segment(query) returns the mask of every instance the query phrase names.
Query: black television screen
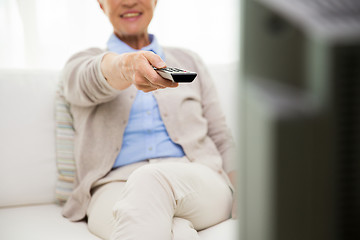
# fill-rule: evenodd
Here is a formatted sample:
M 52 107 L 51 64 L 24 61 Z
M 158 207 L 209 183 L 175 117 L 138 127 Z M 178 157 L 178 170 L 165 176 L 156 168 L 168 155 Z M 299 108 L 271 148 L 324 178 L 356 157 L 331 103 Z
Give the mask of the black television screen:
M 239 168 L 241 172 L 239 181 L 242 187 L 241 212 L 241 239 L 252 240 L 325 240 L 360 239 L 360 117 L 360 1 L 351 0 L 243 0 L 241 87 L 242 123 L 239 134 L 244 145 L 240 154 L 242 160 Z

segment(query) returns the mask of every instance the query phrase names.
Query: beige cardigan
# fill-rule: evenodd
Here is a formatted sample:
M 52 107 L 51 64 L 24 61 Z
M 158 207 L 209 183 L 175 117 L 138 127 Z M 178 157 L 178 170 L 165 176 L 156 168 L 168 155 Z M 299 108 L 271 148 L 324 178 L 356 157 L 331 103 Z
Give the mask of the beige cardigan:
M 122 145 L 122 138 L 128 119 L 131 107 L 138 90 L 133 86 L 121 91 L 114 89 L 107 82 L 100 71 L 100 62 L 106 51 L 96 48 L 92 48 L 75 55 L 69 59 L 62 72 L 60 84 L 61 88 L 60 95 L 71 104 L 70 110 L 73 118 L 75 133 L 74 151 L 77 169 L 76 182 L 76 187 L 63 208 L 63 215 L 73 221 L 84 219 L 91 195 L 90 191 L 95 182 L 109 175 L 113 165 Z M 173 66 L 197 72 L 199 76 L 190 84 L 181 84 L 176 88 L 170 88 L 159 90 L 153 92 L 158 104 L 161 116 L 171 139 L 182 147 L 186 155 L 190 161 L 205 164 L 219 173 L 228 181 L 226 173 L 236 169 L 233 160 L 235 150 L 232 137 L 226 124 L 224 115 L 220 107 L 215 88 L 207 70 L 198 56 L 191 52 L 176 48 L 164 48 L 167 66 Z M 129 167 L 121 167 L 117 172 L 123 171 L 123 177 L 125 181 L 129 173 Z

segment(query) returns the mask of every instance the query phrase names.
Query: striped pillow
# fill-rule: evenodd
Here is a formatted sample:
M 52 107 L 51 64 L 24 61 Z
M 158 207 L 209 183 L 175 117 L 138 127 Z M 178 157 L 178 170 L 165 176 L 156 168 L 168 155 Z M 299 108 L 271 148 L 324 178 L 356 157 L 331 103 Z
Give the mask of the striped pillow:
M 74 134 L 73 121 L 72 116 L 70 112 L 70 106 L 59 92 L 61 92 L 58 90 L 56 95 L 55 108 L 56 130 L 55 137 L 56 135 L 56 157 L 57 173 L 58 173 L 56 186 L 55 193 L 56 203 L 62 204 L 66 202 L 74 188 L 76 173 L 76 167 L 74 157 Z

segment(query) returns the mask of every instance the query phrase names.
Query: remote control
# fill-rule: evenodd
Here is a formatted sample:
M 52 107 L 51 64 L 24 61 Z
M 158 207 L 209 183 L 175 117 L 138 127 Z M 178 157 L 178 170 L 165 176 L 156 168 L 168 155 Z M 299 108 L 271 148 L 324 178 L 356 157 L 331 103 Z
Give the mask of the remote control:
M 159 69 L 154 67 L 154 71 L 155 70 L 164 78 L 170 80 L 174 82 L 183 83 L 188 83 L 193 81 L 197 75 L 197 73 L 177 68 L 172 67 L 168 67 Z

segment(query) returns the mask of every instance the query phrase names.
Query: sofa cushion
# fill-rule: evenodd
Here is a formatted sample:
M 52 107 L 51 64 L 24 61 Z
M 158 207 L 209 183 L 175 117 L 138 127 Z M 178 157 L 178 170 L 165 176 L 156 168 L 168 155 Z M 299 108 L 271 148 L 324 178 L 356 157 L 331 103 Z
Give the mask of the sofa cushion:
M 100 239 L 89 232 L 85 222 L 72 222 L 61 216 L 61 206 L 54 204 L 47 204 L 45 205 L 41 205 L 22 207 L 0 209 L 0 239 L 12 239 L 43 240 L 83 240 L 95 240 Z
M 85 222 L 71 222 L 61 216 L 61 207 L 55 204 L 47 204 L 34 206 L 0 209 L 0 239 L 16 239 L 39 240 L 65 240 L 95 240 L 99 238 L 89 232 Z M 228 220 L 217 225 L 199 232 L 200 240 L 237 240 L 237 226 L 238 222 L 234 220 Z
M 57 82 L 58 71 L 16 70 L 2 70 L 0 73 L 0 107 L 1 111 L 0 124 L 0 206 L 9 206 L 25 204 L 54 202 L 55 196 L 54 192 L 56 179 L 54 125 L 54 99 Z

